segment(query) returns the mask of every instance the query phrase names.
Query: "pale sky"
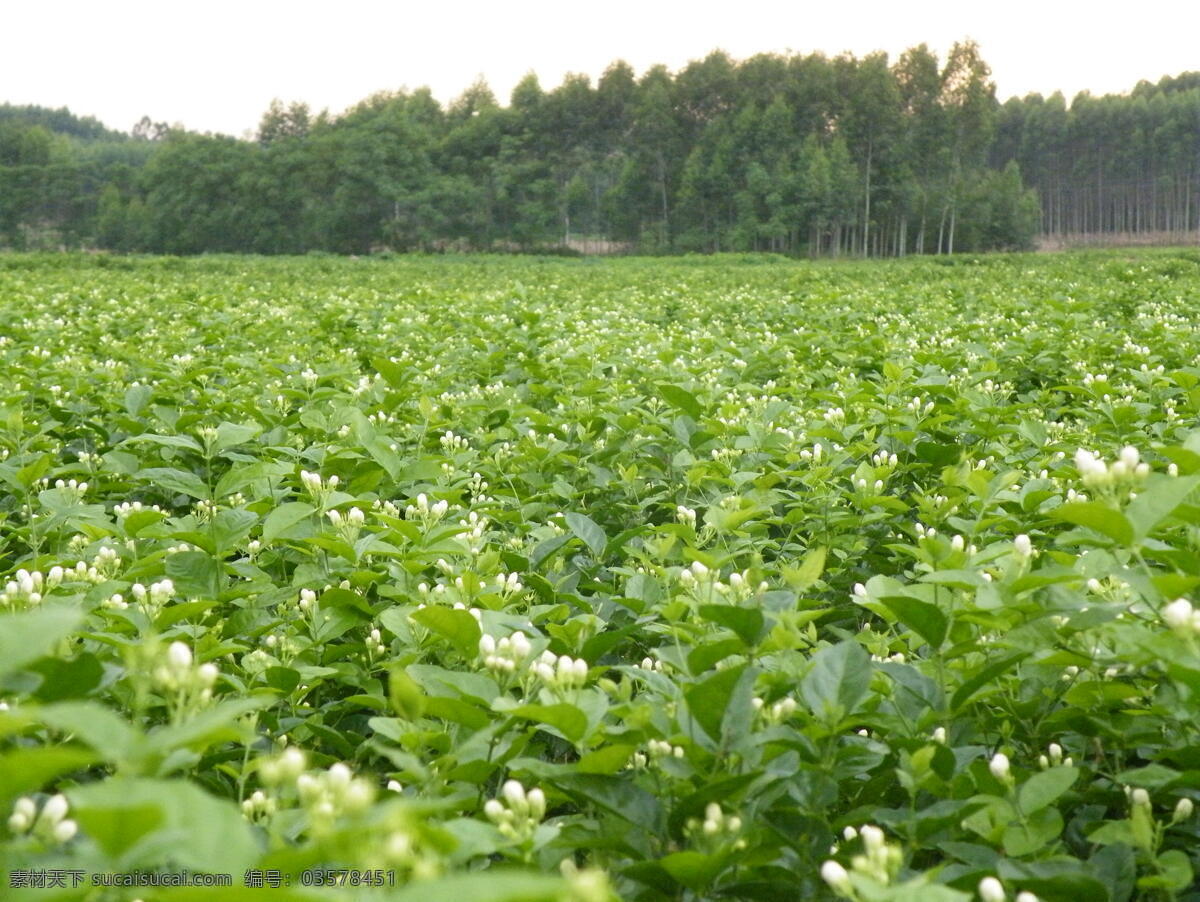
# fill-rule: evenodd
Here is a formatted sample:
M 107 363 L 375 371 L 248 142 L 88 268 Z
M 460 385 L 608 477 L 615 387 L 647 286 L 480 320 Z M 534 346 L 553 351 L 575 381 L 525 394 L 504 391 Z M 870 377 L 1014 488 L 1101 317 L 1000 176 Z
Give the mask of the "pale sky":
M 440 101 L 450 101 L 482 74 L 503 104 L 524 73 L 536 71 L 544 88 L 554 88 L 566 72 L 583 72 L 595 80 L 611 61 L 624 58 L 640 73 L 660 61 L 673 70 L 719 47 L 739 60 L 760 52 L 888 52 L 893 59 L 904 49 L 924 41 L 942 57 L 954 41 L 969 37 L 979 42 L 1002 99 L 1031 92 L 1124 92 L 1143 80 L 1200 68 L 1200 1 L 1142 0 L 1136 4 L 1016 0 L 859 0 L 855 2 L 751 0 L 669 2 L 618 0 L 588 4 L 549 0 L 426 2 L 271 0 L 60 0 L 52 3 L 0 0 L 0 102 L 61 107 L 98 118 L 111 127 L 127 130 L 143 115 L 195 129 L 241 136 L 253 130 L 273 97 L 339 112 L 376 91 L 429 86 Z

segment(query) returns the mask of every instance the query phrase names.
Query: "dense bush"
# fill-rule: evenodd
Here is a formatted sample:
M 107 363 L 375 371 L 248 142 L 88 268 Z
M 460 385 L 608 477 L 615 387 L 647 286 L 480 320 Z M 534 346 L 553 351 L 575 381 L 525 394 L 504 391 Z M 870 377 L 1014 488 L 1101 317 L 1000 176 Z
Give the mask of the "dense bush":
M 158 261 L 6 258 L 0 308 L 0 586 L 0 806 L 0 860 L 13 876 L 53 867 L 97 873 L 156 868 L 273 873 L 291 882 L 270 898 L 573 899 L 790 899 L 838 895 L 866 900 L 1195 898 L 1199 617 L 1191 602 L 1200 579 L 1197 321 L 1185 301 L 1200 290 L 1200 270 L 1187 255 L 993 257 L 979 265 L 587 261 L 476 259 Z M 356 868 L 411 887 L 308 888 L 316 868 Z M 136 889 L 139 898 L 236 898 L 241 889 Z M 87 885 L 52 898 L 111 898 Z

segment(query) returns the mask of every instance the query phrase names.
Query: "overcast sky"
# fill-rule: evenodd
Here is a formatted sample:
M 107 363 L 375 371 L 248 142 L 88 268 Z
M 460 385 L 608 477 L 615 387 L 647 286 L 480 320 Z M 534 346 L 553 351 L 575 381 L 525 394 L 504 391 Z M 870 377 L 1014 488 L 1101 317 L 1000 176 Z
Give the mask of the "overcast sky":
M 418 2 L 275 0 L 64 0 L 46 4 L 0 0 L 0 102 L 65 106 L 127 131 L 142 115 L 199 130 L 241 135 L 253 130 L 272 97 L 338 112 L 376 91 L 428 85 L 442 102 L 451 100 L 481 75 L 504 104 L 515 82 L 532 69 L 548 89 L 573 70 L 596 78 L 613 59 L 626 59 L 639 72 L 659 61 L 674 69 L 719 47 L 740 59 L 763 51 L 888 52 L 893 58 L 905 48 L 925 41 L 942 57 L 953 42 L 969 36 L 979 42 L 1002 98 L 1030 92 L 1125 92 L 1138 81 L 1200 68 L 1200 1 L 1154 0 L 1119 5 L 1120 15 L 1097 3 L 1074 0 L 911 0 L 818 2 L 610 0 L 587 4 L 556 0 Z

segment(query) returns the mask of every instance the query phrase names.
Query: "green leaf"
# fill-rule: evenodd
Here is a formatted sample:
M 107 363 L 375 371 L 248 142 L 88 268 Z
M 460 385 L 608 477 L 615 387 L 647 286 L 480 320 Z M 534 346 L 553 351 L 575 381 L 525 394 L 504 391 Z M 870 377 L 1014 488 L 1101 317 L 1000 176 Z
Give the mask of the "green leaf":
M 244 424 L 236 424 L 229 422 L 221 422 L 217 428 L 217 437 L 213 447 L 218 451 L 224 450 L 248 442 L 260 433 L 260 428 L 254 425 Z
M 246 734 L 239 722 L 243 715 L 255 710 L 270 706 L 275 700 L 274 695 L 260 694 L 253 696 L 223 700 L 180 723 L 163 726 L 150 734 L 145 744 L 146 750 L 151 754 L 164 755 L 175 750 L 185 748 L 199 752 L 219 742 L 242 740 Z
M 1135 843 L 1133 832 L 1129 820 L 1103 822 L 1097 829 L 1091 831 L 1087 838 L 1090 843 L 1100 845 L 1121 844 L 1133 847 Z
M 165 447 L 202 452 L 203 448 L 195 439 L 188 436 L 176 435 L 160 435 L 147 433 L 129 438 L 122 442 L 122 446 L 134 444 L 150 443 Z
M 907 596 L 882 596 L 878 601 L 890 610 L 906 626 L 922 637 L 934 651 L 938 650 L 945 641 L 949 625 L 948 618 L 936 605 Z
M 814 584 L 820 577 L 824 569 L 828 550 L 824 547 L 809 549 L 798 568 L 784 568 L 784 576 L 789 586 L 795 591 L 800 592 Z
M 362 613 L 353 608 L 343 607 L 337 607 L 330 609 L 321 609 L 316 622 L 312 625 L 310 633 L 315 643 L 330 643 L 364 621 Z
M 670 384 L 659 384 L 657 389 L 662 398 L 672 406 L 697 419 L 701 417 L 703 411 L 699 402 L 693 394 L 678 386 Z
M 50 606 L 46 606 L 13 614 L 0 615 L 0 678 L 21 669 L 27 664 L 53 651 L 56 644 L 72 632 L 83 620 L 83 613 L 75 608 L 60 606 Z
M 427 696 L 424 701 L 424 712 L 426 716 L 464 725 L 472 730 L 482 729 L 494 720 L 492 713 L 487 709 L 465 699 L 446 696 Z
M 579 773 L 590 774 L 612 774 L 620 772 L 626 765 L 632 756 L 639 748 L 635 745 L 620 744 L 606 746 L 589 752 L 581 756 L 575 767 Z
M 1007 826 L 1003 834 L 1002 842 L 1006 854 L 1012 857 L 1020 857 L 1034 853 L 1053 843 L 1063 831 L 1064 822 L 1061 814 L 1055 807 L 1041 809 L 1028 816 L 1024 824 L 1015 823 Z
M 1122 785 L 1144 788 L 1148 790 L 1156 790 L 1164 788 L 1174 783 L 1183 776 L 1180 772 L 1156 763 L 1152 763 L 1142 767 L 1125 770 L 1117 774 L 1114 779 Z
M 460 653 L 469 658 L 473 658 L 478 652 L 478 646 L 482 633 L 478 623 L 471 614 L 464 610 L 430 605 L 412 613 L 411 619 L 449 640 Z
M 393 664 L 388 670 L 388 696 L 393 712 L 410 721 L 420 718 L 425 711 L 426 696 L 420 685 L 410 677 L 403 666 L 399 664 Z
M 1078 770 L 1073 767 L 1057 766 L 1035 774 L 1022 784 L 1018 793 L 1018 801 L 1023 812 L 1028 815 L 1052 804 L 1072 786 L 1078 776 Z
M 662 805 L 658 798 L 637 785 L 629 774 L 607 775 L 575 773 L 554 776 L 549 782 L 566 792 L 647 830 L 661 829 L 664 821 Z
M 687 662 L 688 670 L 695 675 L 700 675 L 710 670 L 719 661 L 732 655 L 744 652 L 747 644 L 739 638 L 731 637 L 717 641 L 706 641 L 702 644 L 696 646 L 688 655 Z
M 268 667 L 262 674 L 267 685 L 284 693 L 289 693 L 297 687 L 301 680 L 299 672 L 292 668 L 280 666 Z
M 136 417 L 143 408 L 152 395 L 152 388 L 144 384 L 129 385 L 124 395 L 123 404 L 128 414 L 132 417 Z
M 535 547 L 529 558 L 529 566 L 533 569 L 539 568 L 541 564 L 548 560 L 572 539 L 570 535 L 559 535 L 544 540 Z
M 1175 891 L 1183 891 L 1192 885 L 1193 871 L 1189 857 L 1184 851 L 1173 849 L 1164 852 L 1157 857 L 1157 864 L 1166 887 Z
M 580 742 L 586 733 L 588 724 L 586 715 L 576 706 L 563 703 L 550 705 L 530 704 L 504 710 L 500 713 L 529 720 L 553 727 L 571 742 Z
M 1123 546 L 1132 544 L 1135 534 L 1134 527 L 1122 513 L 1097 502 L 1072 502 L 1056 508 L 1053 513 L 1056 518 L 1077 525 L 1086 527 L 1107 536 Z
M 168 577 L 174 582 L 177 593 L 184 596 L 198 596 L 206 598 L 215 598 L 220 589 L 220 564 L 205 552 L 199 551 L 187 551 L 170 554 L 165 558 L 164 568 Z
M 217 555 L 224 556 L 234 549 L 249 533 L 258 522 L 258 515 L 246 509 L 228 509 L 217 512 L 210 525 Z
M 1173 477 L 1163 475 L 1154 478 L 1148 487 L 1140 491 L 1137 497 L 1125 508 L 1125 515 L 1132 525 L 1136 539 L 1140 540 L 1150 535 L 1154 528 L 1172 515 L 1186 500 L 1190 494 L 1200 483 L 1200 474 L 1187 476 Z
M 757 608 L 743 608 L 730 605 L 704 605 L 699 608 L 699 614 L 706 619 L 721 624 L 734 632 L 748 646 L 753 646 L 761 639 L 766 621 L 762 611 Z
M 0 754 L 0 803 L 8 809 L 8 801 L 20 795 L 40 791 L 56 778 L 90 766 L 96 759 L 95 752 L 76 746 L 59 745 L 46 747 L 24 747 Z
M 138 844 L 139 856 L 121 861 L 122 867 L 132 868 L 157 865 L 168 859 L 175 865 L 198 871 L 240 873 L 258 858 L 258 848 L 248 823 L 234 802 L 214 797 L 189 781 L 180 780 L 111 778 L 66 790 L 72 814 L 87 834 L 95 839 L 114 857 L 132 848 L 139 838 L 155 830 L 155 842 L 147 845 Z M 137 826 L 114 842 L 110 829 L 126 821 Z
M 214 497 L 221 498 L 239 491 L 258 482 L 269 482 L 277 480 L 290 473 L 292 468 L 287 464 L 279 461 L 265 460 L 236 467 L 225 473 L 218 482 L 214 490 Z
M 1087 870 L 1107 888 L 1111 902 L 1128 902 L 1133 892 L 1136 881 L 1136 857 L 1130 842 L 1109 844 L 1097 850 L 1086 863 Z
M 375 462 L 381 466 L 391 479 L 398 480 L 403 472 L 403 462 L 400 456 L 390 447 L 390 443 L 381 436 L 370 436 L 363 441 L 363 446 Z
M 576 512 L 567 512 L 565 518 L 568 526 L 573 534 L 584 542 L 597 560 L 602 559 L 607 543 L 607 538 L 603 529 L 587 516 Z
M 670 876 L 679 883 L 697 892 L 708 886 L 720 871 L 724 864 L 721 857 L 704 854 L 690 849 L 670 854 L 661 859 L 659 863 Z
M 139 731 L 117 714 L 95 702 L 79 701 L 54 704 L 36 710 L 36 716 L 43 723 L 88 744 L 108 762 L 117 763 L 124 761 L 141 738 Z
M 1005 673 L 1029 655 L 1029 652 L 1021 652 L 1001 659 L 984 668 L 962 684 L 954 693 L 951 700 L 951 711 L 958 712 L 975 693 L 988 683 Z
M 94 654 L 86 652 L 72 657 L 43 657 L 28 668 L 42 676 L 42 683 L 33 694 L 38 701 L 49 702 L 84 696 L 97 687 L 103 679 L 104 670 L 99 658 Z
M 137 473 L 138 478 L 149 481 L 154 487 L 191 496 L 201 500 L 209 498 L 209 490 L 203 481 L 193 473 L 173 468 L 151 468 L 141 470 Z
M 461 696 L 488 706 L 501 693 L 494 679 L 485 674 L 451 670 L 439 666 L 418 664 L 407 666 L 407 673 L 425 688 L 431 696 L 439 695 Z
M 823 648 L 813 656 L 811 668 L 802 681 L 800 687 L 801 696 L 814 714 L 829 723 L 836 723 L 852 712 L 867 693 L 873 668 L 868 653 L 855 640 L 846 640 L 838 644 Z
M 720 741 L 722 721 L 738 683 L 748 666 L 744 664 L 719 671 L 686 691 L 685 696 L 689 711 L 704 730 L 715 741 Z
M 291 528 L 316 512 L 316 507 L 303 502 L 287 502 L 275 508 L 269 513 L 264 522 L 262 532 L 262 543 L 267 544 L 278 538 L 285 536 Z

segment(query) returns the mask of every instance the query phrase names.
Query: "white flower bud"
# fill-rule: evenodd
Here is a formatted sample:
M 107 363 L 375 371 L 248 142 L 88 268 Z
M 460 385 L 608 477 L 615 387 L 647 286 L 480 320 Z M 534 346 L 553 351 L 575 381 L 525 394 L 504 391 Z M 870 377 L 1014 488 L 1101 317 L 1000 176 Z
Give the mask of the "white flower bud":
M 329 768 L 328 773 L 329 782 L 333 787 L 342 788 L 349 786 L 352 778 L 352 773 L 348 767 L 343 763 L 339 762 L 334 764 Z
M 1139 807 L 1149 807 L 1151 803 L 1148 792 L 1143 788 L 1134 788 L 1130 796 L 1132 805 Z
M 369 806 L 374 794 L 373 787 L 367 782 L 361 779 L 352 781 L 346 788 L 344 794 L 344 803 L 347 808 L 353 811 L 361 811 Z
M 1005 902 L 1006 895 L 1002 885 L 997 878 L 989 876 L 982 879 L 978 886 L 978 892 L 982 902 Z
M 523 632 L 517 631 L 512 634 L 511 641 L 514 656 L 519 659 L 523 659 L 531 653 L 531 644 Z
M 1162 616 L 1164 621 L 1171 629 L 1184 634 L 1192 632 L 1193 628 L 1193 607 L 1187 599 L 1179 598 L 1162 608 Z
M 993 776 L 1002 781 L 1006 781 L 1011 778 L 1010 767 L 1010 763 L 1008 757 L 1002 753 L 996 753 L 991 760 L 989 764 L 989 769 Z
M 1022 557 L 1029 557 L 1033 550 L 1031 541 L 1028 535 L 1024 534 L 1016 536 L 1013 543 L 1015 552 Z
M 546 809 L 546 801 L 544 793 L 540 788 L 532 788 L 527 795 L 527 800 L 529 805 L 531 817 L 537 820 L 541 820 L 545 813 Z
M 55 840 L 60 843 L 66 843 L 76 835 L 78 827 L 74 820 L 67 819 L 61 821 L 54 826 L 52 833 Z
M 826 860 L 821 867 L 820 874 L 823 880 L 836 892 L 845 894 L 849 892 L 851 887 L 848 873 L 842 865 L 832 860 Z
M 866 825 L 861 828 L 860 832 L 865 848 L 869 851 L 875 851 L 884 847 L 885 843 L 885 835 L 881 829 L 872 825 Z
M 1179 799 L 1175 807 L 1173 817 L 1173 822 L 1178 823 L 1190 819 L 1194 811 L 1194 802 L 1189 798 L 1185 797 Z
M 46 823 L 52 825 L 59 823 L 65 816 L 68 811 L 68 802 L 64 795 L 58 794 L 49 799 L 42 808 L 41 819 Z
M 167 654 L 167 663 L 173 670 L 180 671 L 185 670 L 191 666 L 192 662 L 192 653 L 188 646 L 181 642 L 174 642 L 168 647 Z
M 304 753 L 296 747 L 289 747 L 282 754 L 279 761 L 282 779 L 298 779 L 306 767 L 306 761 Z
M 526 802 L 526 795 L 523 787 L 517 780 L 507 780 L 502 787 L 502 794 L 511 807 L 525 806 Z

